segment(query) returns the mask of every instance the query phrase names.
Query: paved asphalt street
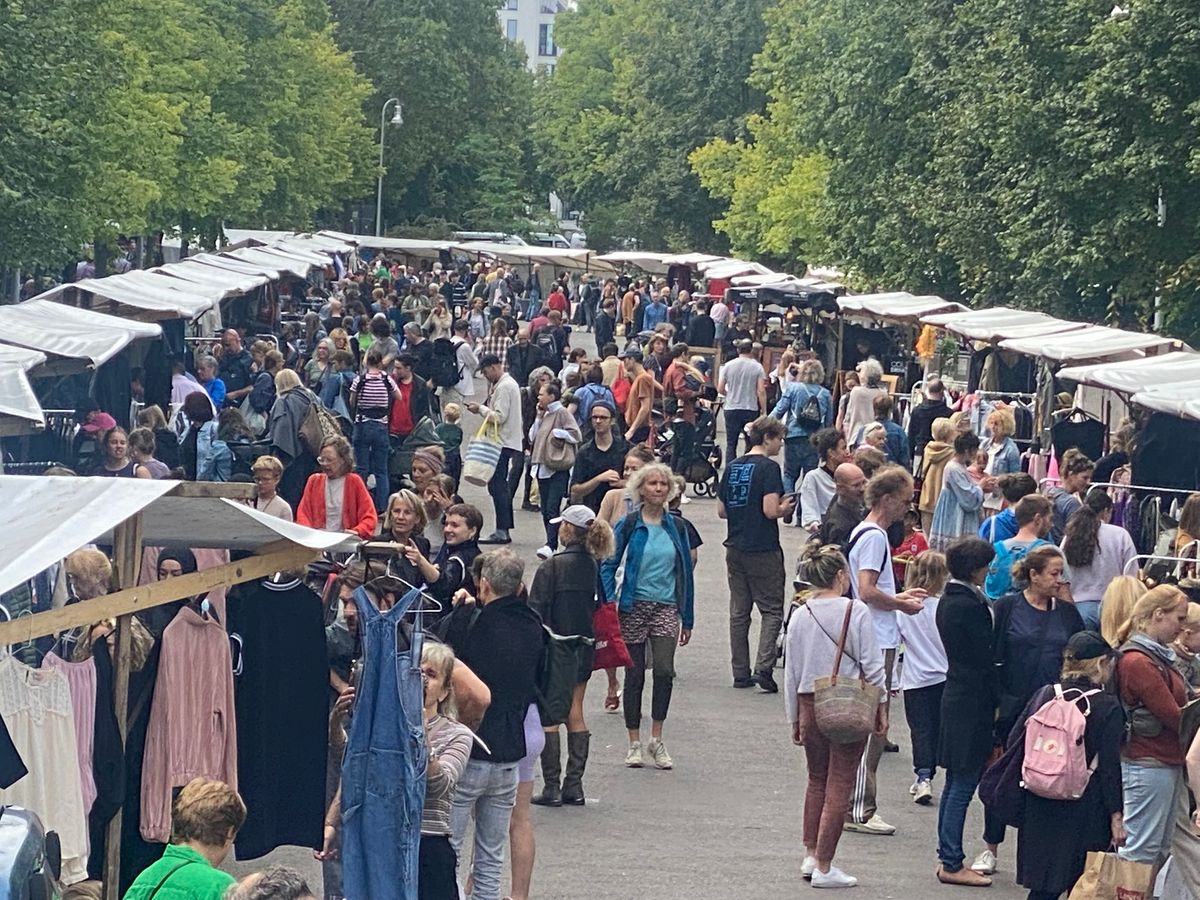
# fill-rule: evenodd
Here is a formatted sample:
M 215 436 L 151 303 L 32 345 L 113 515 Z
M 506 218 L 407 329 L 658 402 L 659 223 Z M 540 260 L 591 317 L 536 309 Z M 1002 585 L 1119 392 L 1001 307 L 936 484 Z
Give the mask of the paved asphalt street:
M 598 673 L 591 682 L 586 708 L 593 742 L 585 782 L 586 808 L 534 809 L 538 853 L 531 896 L 569 900 L 769 900 L 806 894 L 812 889 L 798 876 L 802 858 L 801 815 L 806 777 L 802 749 L 792 745 L 781 696 L 731 688 L 728 645 L 728 598 L 723 549 L 724 525 L 716 516 L 716 500 L 692 497 L 683 511 L 704 537 L 697 568 L 696 626 L 691 644 L 677 652 L 675 693 L 663 737 L 676 765 L 673 771 L 629 770 L 622 765 L 627 743 L 622 717 L 603 713 L 604 677 Z M 942 886 L 934 879 L 939 776 L 935 781 L 935 805 L 921 808 L 910 801 L 911 759 L 902 708 L 894 703 L 891 734 L 902 752 L 884 755 L 879 772 L 879 814 L 899 829 L 891 838 L 846 834 L 839 845 L 836 864 L 860 880 L 849 896 L 911 900 L 973 893 L 967 889 Z M 527 582 L 537 562 L 534 551 L 543 542 L 540 515 L 518 511 L 512 548 L 527 561 Z M 309 852 L 288 848 L 249 864 L 229 865 L 238 876 L 277 862 L 300 868 L 317 889 L 321 870 Z M 1013 882 L 1015 837 L 1011 832 L 1001 851 L 1001 869 L 986 896 L 999 900 L 1026 896 Z M 983 847 L 981 806 L 972 804 L 965 845 L 969 862 Z M 463 497 L 484 510 L 486 534 L 494 524 L 487 492 L 464 484 Z M 798 530 L 780 527 L 790 575 L 799 549 Z M 464 425 L 469 436 L 478 420 L 469 416 Z M 645 705 L 648 713 L 650 676 L 648 672 Z M 757 636 L 757 615 L 750 647 Z

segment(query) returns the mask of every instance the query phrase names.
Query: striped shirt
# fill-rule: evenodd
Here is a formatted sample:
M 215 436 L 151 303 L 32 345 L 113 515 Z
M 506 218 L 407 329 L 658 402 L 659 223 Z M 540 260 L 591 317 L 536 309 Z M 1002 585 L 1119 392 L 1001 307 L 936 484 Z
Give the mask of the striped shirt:
M 469 728 L 438 714 L 430 723 L 428 731 L 429 737 L 429 758 L 438 762 L 438 772 L 427 777 L 425 802 L 421 826 L 421 835 L 447 835 L 451 833 L 450 814 L 456 786 L 469 758 L 473 744 L 473 735 Z
M 352 386 L 352 393 L 356 395 L 355 422 L 370 420 L 388 422 L 394 391 L 393 386 L 389 384 L 387 376 L 376 373 L 364 373 L 356 377 Z

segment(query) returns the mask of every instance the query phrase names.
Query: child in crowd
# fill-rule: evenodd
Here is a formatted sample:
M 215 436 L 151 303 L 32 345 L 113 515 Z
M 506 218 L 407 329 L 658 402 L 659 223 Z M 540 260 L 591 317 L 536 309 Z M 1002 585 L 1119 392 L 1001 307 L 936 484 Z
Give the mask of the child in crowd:
M 435 431 L 442 444 L 445 456 L 445 473 L 451 477 L 456 492 L 460 478 L 462 467 L 462 461 L 460 449 L 463 441 L 463 431 L 460 424 L 462 412 L 460 406 L 456 403 L 447 403 L 443 411 L 443 421 L 435 427 Z
M 902 539 L 892 550 L 894 575 L 896 584 L 904 584 L 907 568 L 913 559 L 928 550 L 928 542 L 921 528 L 919 511 L 911 509 L 905 513 L 903 521 L 904 534 Z
M 944 555 L 936 551 L 926 551 L 915 558 L 907 567 L 905 589 L 922 588 L 929 593 L 919 614 L 897 616 L 901 640 L 904 645 L 904 656 L 899 685 L 903 692 L 905 717 L 910 728 L 915 779 L 910 791 L 917 805 L 931 805 L 933 796 L 931 782 L 935 773 L 942 697 L 948 665 L 947 657 L 936 625 L 936 615 L 940 596 L 949 580 L 949 573 Z
M 1176 655 L 1175 666 L 1187 683 L 1191 697 L 1200 696 L 1200 604 L 1193 602 L 1188 604 L 1187 618 L 1183 630 L 1171 646 Z

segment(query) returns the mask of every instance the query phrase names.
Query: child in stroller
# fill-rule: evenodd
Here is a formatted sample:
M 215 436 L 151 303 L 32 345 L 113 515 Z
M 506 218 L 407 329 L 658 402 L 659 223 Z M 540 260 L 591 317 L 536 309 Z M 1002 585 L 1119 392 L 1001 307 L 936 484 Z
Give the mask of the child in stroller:
M 708 404 L 698 404 L 696 418 L 696 436 L 691 460 L 683 474 L 687 482 L 691 484 L 696 495 L 703 497 L 716 497 L 719 486 L 719 474 L 723 461 L 723 453 L 716 441 L 717 415 L 720 403 L 718 399 L 711 409 Z M 655 420 L 658 442 L 656 449 L 663 461 L 670 464 L 677 446 L 669 418 L 655 409 L 651 416 Z

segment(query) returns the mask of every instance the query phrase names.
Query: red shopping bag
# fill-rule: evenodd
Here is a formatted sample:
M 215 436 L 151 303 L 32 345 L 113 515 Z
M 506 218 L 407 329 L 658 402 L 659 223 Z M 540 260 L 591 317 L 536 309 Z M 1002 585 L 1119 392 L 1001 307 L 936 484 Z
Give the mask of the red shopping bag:
M 593 619 L 594 633 L 595 637 L 593 671 L 607 669 L 632 666 L 632 660 L 621 633 L 616 602 L 602 602 L 597 606 Z

